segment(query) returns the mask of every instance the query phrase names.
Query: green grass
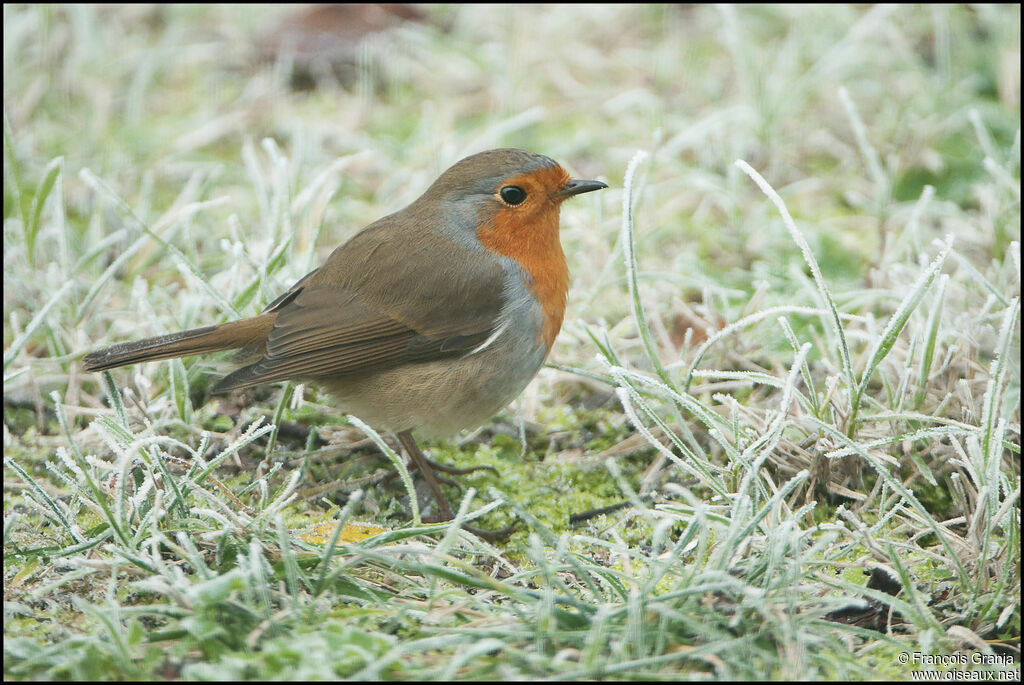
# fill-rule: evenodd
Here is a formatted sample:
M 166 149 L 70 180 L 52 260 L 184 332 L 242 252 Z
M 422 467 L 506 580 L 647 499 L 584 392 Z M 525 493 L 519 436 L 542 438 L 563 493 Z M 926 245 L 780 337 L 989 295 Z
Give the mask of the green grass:
M 351 79 L 323 78 L 314 90 L 289 90 L 286 65 L 253 61 L 254 38 L 290 11 L 287 7 L 4 6 L 4 675 L 13 680 L 84 679 L 904 679 L 927 666 L 901 656 L 966 657 L 969 669 L 1020 671 L 1020 14 L 1017 6 L 554 6 L 431 7 L 432 20 L 363 46 Z M 493 528 L 520 519 L 513 537 L 492 545 L 450 524 L 416 523 L 432 501 L 407 497 L 419 484 L 391 461 L 315 387 L 273 386 L 222 399 L 207 392 L 227 360 L 191 358 L 84 375 L 80 355 L 105 344 L 254 314 L 362 226 L 416 198 L 441 170 L 468 153 L 512 145 L 551 155 L 580 177 L 605 179 L 611 187 L 566 205 L 561 229 L 573 276 L 566 322 L 546 368 L 512 407 L 478 432 L 426 447 L 441 462 L 496 467 L 461 478 L 459 520 Z M 306 535 L 320 522 L 374 522 L 390 531 L 362 541 Z M 628 504 L 573 525 L 569 514 Z M 868 576 L 878 568 L 896 585 L 888 590 Z

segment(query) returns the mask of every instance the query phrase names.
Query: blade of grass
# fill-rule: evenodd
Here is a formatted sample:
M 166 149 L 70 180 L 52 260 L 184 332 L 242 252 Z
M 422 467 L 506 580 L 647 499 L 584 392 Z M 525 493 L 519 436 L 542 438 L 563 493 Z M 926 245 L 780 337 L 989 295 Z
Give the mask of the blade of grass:
M 30 267 L 35 265 L 35 246 L 41 223 L 41 215 L 46 202 L 58 179 L 63 173 L 63 157 L 55 157 L 43 171 L 43 178 L 32 198 L 32 205 L 29 217 L 29 224 L 25 228 L 26 252 Z
M 622 211 L 621 243 L 624 247 L 624 258 L 633 320 L 643 343 L 646 354 L 656 373 L 666 384 L 672 384 L 671 379 L 661 362 L 640 297 L 638 278 L 639 268 L 636 253 L 636 239 L 634 226 L 635 202 L 633 189 L 635 176 L 641 164 L 651 156 L 645 151 L 641 150 L 636 152 L 627 167 L 624 179 Z
M 983 407 L 981 421 L 981 441 L 982 453 L 986 456 L 990 454 L 990 449 L 992 433 L 1000 413 L 1000 406 L 1003 394 L 1002 390 L 1008 367 L 1009 352 L 1014 336 L 1014 326 L 1019 314 L 1019 298 L 1014 298 L 1009 304 L 1004 314 L 998 337 L 999 345 L 989 370 L 989 380 L 982 402 Z
M 410 474 L 403 461 L 395 452 L 381 437 L 376 431 L 356 416 L 348 415 L 349 420 L 365 434 L 369 437 L 393 464 L 405 488 L 410 501 L 410 508 L 412 512 L 412 524 L 416 526 L 421 525 L 422 521 L 419 509 L 417 494 Z
M 77 283 L 69 279 L 57 292 L 52 295 L 33 317 L 20 336 L 11 343 L 4 353 L 3 368 L 5 372 L 10 364 L 14 361 L 39 327 L 44 323 L 55 305 L 59 303 Z
M 853 370 L 849 348 L 839 312 L 832 295 L 826 284 L 818 263 L 806 240 L 797 228 L 783 200 L 759 173 L 743 160 L 736 160 L 734 164 L 750 177 L 777 208 L 790 235 L 800 250 L 811 271 L 815 283 L 828 311 L 833 332 L 837 339 L 842 371 L 848 386 L 851 390 L 856 387 L 856 378 Z
M 847 433 L 851 438 L 856 430 L 857 420 L 861 405 L 861 400 L 875 370 L 881 361 L 888 355 L 911 315 L 923 298 L 925 293 L 941 269 L 947 255 L 951 249 L 953 237 L 949 235 L 946 240 L 945 247 L 918 279 L 890 318 L 882 334 L 878 339 L 862 375 L 861 381 L 855 388 L 852 394 L 850 403 L 851 407 L 848 422 Z
M 919 411 L 925 398 L 925 393 L 932 365 L 942 317 L 945 292 L 949 279 L 948 275 L 943 274 L 940 278 L 935 298 L 926 326 L 926 337 L 924 342 L 918 374 L 918 380 L 914 400 L 914 409 Z

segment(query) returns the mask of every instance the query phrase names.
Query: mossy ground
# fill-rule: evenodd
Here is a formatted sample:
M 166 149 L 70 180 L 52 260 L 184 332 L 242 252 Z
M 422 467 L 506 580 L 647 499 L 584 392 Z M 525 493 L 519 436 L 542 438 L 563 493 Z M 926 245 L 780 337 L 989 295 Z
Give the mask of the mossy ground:
M 1020 14 L 1017 6 L 818 6 L 476 5 L 424 8 L 425 20 L 355 44 L 348 62 L 295 83 L 293 53 L 258 59 L 261 37 L 288 23 L 293 6 L 166 6 L 4 5 L 5 678 L 12 679 L 842 679 L 904 679 L 923 666 L 901 662 L 902 654 L 1018 656 L 995 670 L 1019 675 L 1020 591 Z M 564 206 L 561 233 L 572 273 L 567 319 L 546 367 L 517 402 L 477 433 L 423 445 L 435 460 L 461 467 L 492 465 L 444 487 L 455 505 L 473 488 L 468 513 L 481 528 L 521 521 L 510 538 L 491 544 L 444 524 L 412 524 L 409 492 L 390 461 L 315 388 L 278 385 L 215 398 L 208 393 L 227 359 L 159 362 L 99 376 L 80 372 L 80 355 L 105 344 L 254 314 L 361 227 L 414 199 L 448 165 L 469 153 L 499 145 L 534 149 L 612 187 Z M 307 533 L 339 521 L 374 523 L 389 531 L 368 539 Z M 871 579 L 876 566 L 896 580 L 882 590 Z M 416 480 L 416 500 L 427 515 L 434 504 Z M 573 524 L 570 515 L 627 504 Z

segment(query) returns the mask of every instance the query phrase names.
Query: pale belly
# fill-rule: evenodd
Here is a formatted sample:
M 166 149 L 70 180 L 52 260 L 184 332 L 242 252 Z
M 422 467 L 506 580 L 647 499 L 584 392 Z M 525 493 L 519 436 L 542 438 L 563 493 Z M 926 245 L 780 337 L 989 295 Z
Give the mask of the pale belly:
M 405 365 L 364 376 L 339 378 L 319 382 L 338 399 L 342 410 L 355 415 L 375 428 L 397 432 L 411 430 L 425 437 L 447 437 L 463 429 L 474 428 L 484 423 L 518 396 L 541 367 L 547 352 L 543 343 L 514 334 L 500 337 L 490 346 L 474 354 L 440 361 Z

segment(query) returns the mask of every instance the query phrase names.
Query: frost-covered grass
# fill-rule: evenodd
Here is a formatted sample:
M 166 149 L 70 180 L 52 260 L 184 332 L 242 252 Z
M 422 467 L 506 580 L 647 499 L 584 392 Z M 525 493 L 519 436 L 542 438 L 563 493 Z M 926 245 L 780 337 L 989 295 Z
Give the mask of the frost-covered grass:
M 1020 16 L 1018 6 L 848 7 L 481 6 L 429 8 L 432 21 L 363 43 L 349 79 L 321 78 L 316 90 L 290 91 L 286 63 L 254 63 L 253 38 L 291 11 L 282 7 L 4 6 L 5 677 L 12 679 L 689 679 L 903 679 L 923 665 L 900 655 L 964 655 L 970 663 L 1020 658 Z M 553 156 L 579 177 L 605 179 L 612 187 L 565 205 L 561 225 L 573 276 L 567 319 L 548 366 L 515 405 L 478 432 L 426 447 L 440 461 L 497 468 L 459 478 L 460 517 L 490 528 L 521 520 L 512 538 L 489 544 L 448 524 L 416 524 L 392 462 L 316 388 L 285 385 L 220 399 L 207 394 L 219 363 L 196 358 L 146 364 L 102 375 L 82 374 L 80 355 L 104 344 L 254 314 L 365 224 L 412 201 L 449 163 L 496 145 L 522 147 Z M 389 531 L 363 540 L 358 522 Z

